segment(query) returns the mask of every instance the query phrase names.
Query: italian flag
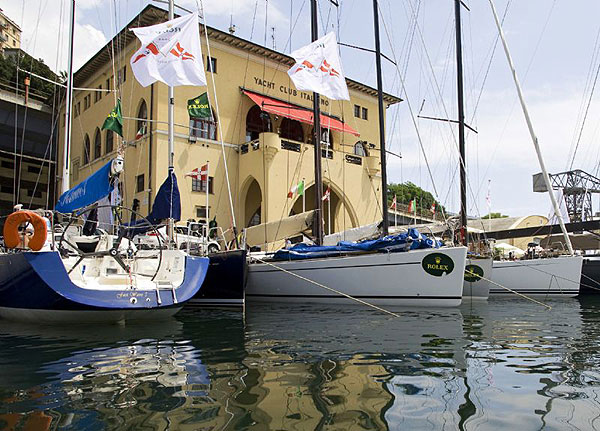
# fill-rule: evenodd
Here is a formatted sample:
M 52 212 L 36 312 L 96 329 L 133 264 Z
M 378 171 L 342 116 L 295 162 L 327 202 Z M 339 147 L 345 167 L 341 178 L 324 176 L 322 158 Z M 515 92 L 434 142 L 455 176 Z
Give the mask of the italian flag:
M 135 136 L 134 140 L 137 140 L 136 141 L 142 138 L 145 134 L 146 124 L 144 123 L 140 129 L 137 132 Z
M 304 180 L 303 180 L 299 182 L 299 183 L 292 187 L 288 193 L 287 197 L 289 198 L 293 198 L 296 193 L 299 197 L 300 196 L 304 194 Z
M 416 215 L 416 198 L 412 200 L 411 200 L 409 204 L 408 211 L 410 213 L 415 213 Z

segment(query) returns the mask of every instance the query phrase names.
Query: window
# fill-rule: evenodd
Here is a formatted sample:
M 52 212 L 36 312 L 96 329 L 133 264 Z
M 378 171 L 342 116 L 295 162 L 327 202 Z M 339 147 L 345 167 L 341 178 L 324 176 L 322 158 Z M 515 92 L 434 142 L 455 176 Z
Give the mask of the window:
M 200 219 L 206 219 L 207 217 L 206 210 L 206 206 L 196 206 L 196 217 Z M 210 214 L 210 206 L 208 209 Z
M 74 106 L 74 117 L 76 117 L 80 115 L 80 102 L 76 102 L 78 103 Z
M 122 69 L 117 72 L 117 83 L 120 84 L 124 83 L 126 80 L 126 67 L 123 67 Z
M 86 134 L 84 139 L 83 158 L 83 163 L 84 165 L 88 163 L 89 163 L 90 151 L 90 140 L 88 135 Z
M 13 169 L 14 169 L 14 162 L 12 161 L 2 160 L 0 165 L 2 168 Z
M 111 86 L 112 77 L 106 80 L 106 90 L 110 92 Z
M 89 93 L 88 95 L 84 97 L 84 110 L 87 110 L 91 105 L 91 96 Z
M 39 190 L 35 190 L 27 189 L 27 196 L 29 197 L 42 198 L 42 192 Z
M 207 70 L 208 72 L 217 73 L 217 60 L 216 58 L 207 56 Z
M 210 119 L 190 119 L 190 140 L 196 140 L 192 138 L 199 138 L 211 140 L 217 140 L 217 122 Z
M 94 97 L 94 103 L 95 103 L 102 99 L 102 85 L 99 85 L 97 89 L 99 90 L 95 92 Z
M 106 130 L 106 154 L 107 154 L 113 151 L 114 143 L 114 135 L 112 130 Z
M 368 152 L 366 148 L 366 142 L 362 141 L 358 141 L 354 146 L 354 154 L 363 157 L 368 156 Z
M 136 128 L 137 126 L 136 132 L 146 128 L 146 121 L 148 117 L 147 111 L 147 107 L 146 103 L 144 99 L 142 99 L 138 110 Z
M 101 134 L 99 129 L 97 128 L 95 133 L 94 142 L 94 160 L 98 159 L 101 155 Z
M 354 115 L 356 118 L 360 118 L 360 106 L 356 105 L 354 105 Z
M 298 121 L 285 118 L 281 121 L 280 130 L 280 137 L 283 139 L 288 139 L 300 142 L 304 142 L 304 137 L 302 125 Z
M 33 166 L 29 165 L 27 167 L 27 172 L 32 173 L 39 174 L 41 171 L 41 167 L 37 166 Z
M 143 192 L 144 190 L 144 176 L 143 174 L 136 176 L 136 193 Z
M 192 191 L 195 192 L 201 192 L 205 193 L 206 191 L 206 182 L 202 180 L 198 179 L 192 178 Z M 213 187 L 214 177 L 209 177 L 209 194 L 214 194 Z
M 5 184 L 1 184 L 3 185 L 0 185 L 0 193 L 14 194 L 13 193 L 14 189 L 12 185 Z
M 246 142 L 251 141 L 258 139 L 260 133 L 272 131 L 272 127 L 270 115 L 267 113 L 262 111 L 258 105 L 254 105 L 248 112 L 246 119 Z
M 362 119 L 364 120 L 368 120 L 368 109 L 363 107 L 362 110 Z

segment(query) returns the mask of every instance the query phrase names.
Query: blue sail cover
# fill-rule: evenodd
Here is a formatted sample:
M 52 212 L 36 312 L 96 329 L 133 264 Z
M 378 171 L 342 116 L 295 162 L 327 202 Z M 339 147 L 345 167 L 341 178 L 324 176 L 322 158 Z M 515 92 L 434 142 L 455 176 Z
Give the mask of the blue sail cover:
M 76 186 L 65 192 L 61 195 L 56 205 L 55 210 L 62 213 L 70 213 L 78 209 L 83 208 L 107 196 L 111 193 L 112 189 L 110 182 L 111 165 L 112 161 L 110 161 L 96 172 Z
M 335 246 L 321 246 L 302 244 L 298 244 L 288 249 L 282 249 L 276 252 L 273 257 L 274 260 L 295 260 L 336 256 L 346 254 L 349 252 L 373 252 L 377 251 L 394 252 L 418 249 L 437 248 L 442 244 L 422 234 L 415 228 L 411 228 L 406 232 L 387 236 L 379 239 L 356 242 L 341 241 Z
M 153 204 L 152 209 L 147 218 L 152 224 L 158 224 L 161 219 L 173 218 L 175 221 L 179 221 L 181 217 L 181 213 L 180 194 L 175 173 L 171 170 L 167 178 L 160 187 Z

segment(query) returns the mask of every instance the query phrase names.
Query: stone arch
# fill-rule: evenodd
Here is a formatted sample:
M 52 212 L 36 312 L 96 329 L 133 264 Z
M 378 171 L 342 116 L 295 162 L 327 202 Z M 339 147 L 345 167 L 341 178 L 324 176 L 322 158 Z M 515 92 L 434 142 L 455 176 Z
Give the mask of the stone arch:
M 263 191 L 258 181 L 252 176 L 248 176 L 241 187 L 242 207 L 243 226 L 246 227 L 252 226 L 264 222 Z
M 272 132 L 272 121 L 270 115 L 266 112 L 262 111 L 258 105 L 253 105 L 247 113 L 246 118 L 246 141 L 252 141 L 258 139 L 260 133 L 268 132 Z
M 148 113 L 147 105 L 144 99 L 142 98 L 138 106 L 137 113 L 136 128 L 136 132 L 137 132 L 143 129 L 145 130 L 147 125 Z
M 90 159 L 90 154 L 91 148 L 89 135 L 86 133 L 84 138 L 83 151 L 83 158 L 82 156 L 83 161 L 83 165 L 89 163 Z
M 96 128 L 94 136 L 93 155 L 93 160 L 95 160 L 101 157 L 102 153 L 102 144 L 101 133 L 99 128 Z

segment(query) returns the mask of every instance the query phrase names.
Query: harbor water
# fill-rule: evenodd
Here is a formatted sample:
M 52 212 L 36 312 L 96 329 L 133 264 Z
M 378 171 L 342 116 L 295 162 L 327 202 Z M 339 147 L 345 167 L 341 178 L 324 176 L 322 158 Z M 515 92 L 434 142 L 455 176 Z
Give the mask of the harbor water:
M 600 299 L 592 297 L 546 301 L 553 309 L 520 299 L 491 299 L 487 302 L 463 304 L 459 309 L 399 309 L 400 319 L 357 305 L 338 307 L 247 305 L 246 312 L 186 308 L 173 319 L 158 324 L 39 326 L 0 322 L 0 429 L 63 430 L 501 430 L 600 430 Z

